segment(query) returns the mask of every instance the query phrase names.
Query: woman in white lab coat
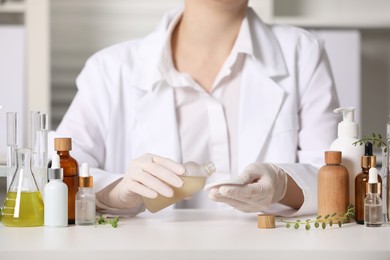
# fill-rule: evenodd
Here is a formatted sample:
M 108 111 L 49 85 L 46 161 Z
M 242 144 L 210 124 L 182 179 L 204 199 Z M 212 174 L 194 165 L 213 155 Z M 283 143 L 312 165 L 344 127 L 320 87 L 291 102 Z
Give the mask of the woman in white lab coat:
M 176 205 L 176 207 L 208 208 L 229 205 L 247 213 L 268 210 L 276 203 L 285 205 L 297 214 L 315 213 L 317 202 L 316 179 L 317 166 L 321 164 L 323 152 L 335 137 L 336 119 L 331 111 L 337 107 L 337 99 L 329 65 L 322 45 L 314 36 L 301 29 L 285 26 L 264 24 L 248 5 L 248 0 L 186 0 L 184 6 L 165 15 L 157 29 L 145 38 L 116 45 L 100 51 L 89 59 L 77 80 L 78 92 L 57 131 L 57 135 L 73 137 L 73 155 L 81 162 L 88 162 L 93 169 L 98 206 L 101 211 L 124 214 L 137 214 L 144 210 L 141 196 L 153 198 L 159 194 L 169 197 L 174 193 L 167 184 L 180 188 L 182 181 L 178 176 L 184 173 L 183 162 L 194 161 L 201 163 L 213 161 L 218 169 L 208 182 L 236 178 L 247 185 L 239 186 L 224 185 L 200 193 Z

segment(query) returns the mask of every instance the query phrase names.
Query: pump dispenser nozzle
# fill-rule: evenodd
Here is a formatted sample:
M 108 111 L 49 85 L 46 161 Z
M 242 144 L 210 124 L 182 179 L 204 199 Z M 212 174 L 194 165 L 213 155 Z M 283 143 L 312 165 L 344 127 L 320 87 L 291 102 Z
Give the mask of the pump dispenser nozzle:
M 338 126 L 338 137 L 346 137 L 357 138 L 359 134 L 359 130 L 358 125 L 354 120 L 354 114 L 355 108 L 353 107 L 341 107 L 343 108 L 338 108 L 333 111 L 335 113 L 342 113 L 343 115 L 343 121 L 340 122 Z

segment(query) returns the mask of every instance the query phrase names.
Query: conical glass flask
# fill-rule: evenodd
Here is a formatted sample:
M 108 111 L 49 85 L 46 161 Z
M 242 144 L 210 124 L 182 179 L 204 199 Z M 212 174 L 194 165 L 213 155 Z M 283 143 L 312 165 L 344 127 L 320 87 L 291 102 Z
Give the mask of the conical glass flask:
M 43 201 L 33 174 L 31 170 L 31 158 L 32 150 L 24 148 L 17 150 L 17 166 L 10 185 L 4 204 L 2 215 L 2 223 L 7 226 L 20 227 L 42 226 L 44 223 L 44 208 Z

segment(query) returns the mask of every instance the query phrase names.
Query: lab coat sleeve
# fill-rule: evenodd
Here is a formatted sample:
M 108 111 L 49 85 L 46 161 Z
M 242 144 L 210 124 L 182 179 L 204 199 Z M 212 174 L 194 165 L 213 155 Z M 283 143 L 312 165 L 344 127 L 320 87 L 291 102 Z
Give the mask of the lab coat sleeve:
M 324 162 L 323 155 L 325 150 L 329 149 L 330 144 L 336 138 L 337 120 L 337 116 L 332 111 L 339 106 L 331 70 L 326 53 L 320 41 L 316 40 L 305 50 L 304 54 L 298 62 L 299 74 L 299 90 L 300 88 L 299 113 L 300 127 L 298 137 L 298 150 L 297 155 L 298 163 L 292 164 L 275 164 L 287 172 L 303 191 L 304 197 L 304 202 L 301 208 L 292 215 L 301 215 L 316 214 L 317 210 L 317 173 L 319 168 Z
M 114 84 L 106 84 L 105 74 L 101 70 L 99 64 L 99 57 L 95 55 L 87 61 L 86 65 L 77 79 L 77 83 L 78 91 L 69 109 L 63 119 L 56 132 L 50 134 L 51 143 L 55 136 L 72 137 L 72 144 L 73 148 L 71 154 L 80 163 L 87 162 L 91 168 L 90 172 L 94 179 L 94 189 L 95 193 L 99 192 L 110 184 L 123 177 L 123 173 L 117 173 L 109 171 L 105 169 L 105 152 L 106 154 L 105 136 L 108 130 L 110 119 L 115 100 L 113 92 L 108 89 L 108 85 L 112 86 Z M 100 205 L 99 208 L 102 208 L 102 213 L 108 213 L 126 215 L 135 215 L 144 210 L 140 207 L 127 210 L 116 210 Z

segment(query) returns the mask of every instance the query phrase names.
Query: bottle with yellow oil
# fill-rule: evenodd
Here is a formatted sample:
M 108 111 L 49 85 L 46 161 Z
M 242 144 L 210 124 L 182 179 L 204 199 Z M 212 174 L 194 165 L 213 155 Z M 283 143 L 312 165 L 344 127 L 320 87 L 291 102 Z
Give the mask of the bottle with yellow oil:
M 44 207 L 42 198 L 32 171 L 31 170 L 31 150 L 26 148 L 17 150 L 17 165 L 15 173 L 13 176 L 4 204 L 2 214 L 2 221 L 5 226 L 16 227 L 22 227 L 43 226 L 44 222 Z
M 179 176 L 183 181 L 184 183 L 182 187 L 178 188 L 170 186 L 174 192 L 174 196 L 170 198 L 164 196 L 158 193 L 158 197 L 154 199 L 143 197 L 143 201 L 147 209 L 151 212 L 156 212 L 184 199 L 189 197 L 199 191 L 204 187 L 206 182 L 206 178 L 215 172 L 216 170 L 214 163 L 210 162 L 203 165 L 200 165 L 196 163 L 191 161 L 184 164 L 186 170 L 183 176 Z

